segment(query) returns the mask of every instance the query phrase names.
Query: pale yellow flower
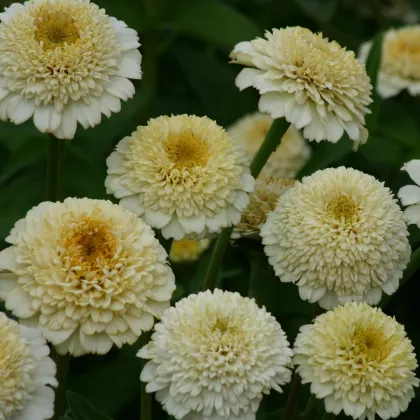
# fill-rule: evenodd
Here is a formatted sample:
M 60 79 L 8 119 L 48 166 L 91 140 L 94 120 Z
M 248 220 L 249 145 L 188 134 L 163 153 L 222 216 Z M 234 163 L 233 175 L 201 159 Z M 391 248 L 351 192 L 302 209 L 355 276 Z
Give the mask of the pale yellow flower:
M 320 34 L 314 34 L 310 30 L 299 27 L 288 27 L 284 29 L 275 29 L 271 32 L 266 32 L 265 37 L 237 44 L 231 54 L 232 62 L 246 66 L 237 77 L 236 84 L 241 90 L 253 86 L 261 93 L 259 111 L 269 114 L 273 118 L 284 118 L 298 129 L 303 129 L 304 137 L 310 140 L 337 142 L 346 132 L 356 145 L 367 140 L 368 134 L 365 126 L 365 114 L 369 111 L 367 107 L 372 102 L 371 95 L 372 87 L 364 65 L 357 60 L 353 52 L 347 51 L 335 42 L 331 42 Z
M 244 152 L 226 133 L 224 129 L 206 117 L 179 115 L 170 117 L 164 116 L 150 120 L 147 126 L 141 126 L 129 137 L 124 138 L 107 160 L 108 176 L 105 183 L 107 191 L 119 199 L 122 206 L 142 217 L 154 228 L 161 229 L 164 237 L 180 240 L 186 236 L 216 233 L 223 228 L 239 223 L 241 213 L 248 204 L 249 200 L 247 192 L 252 192 L 254 187 L 254 178 L 250 175 L 249 162 Z
M 375 420 L 377 414 L 382 419 L 397 418 L 402 412 L 406 411 L 410 401 L 414 398 L 414 387 L 419 386 L 419 380 L 414 376 L 417 365 L 414 349 L 404 330 L 403 326 L 377 308 L 373 308 L 364 303 L 357 304 L 353 302 L 317 317 L 312 325 L 306 325 L 301 328 L 296 340 L 294 349 L 295 355 L 294 360 L 303 383 L 310 383 L 312 392 L 318 398 L 324 400 L 326 411 L 337 415 L 342 412 L 356 420 Z
M 0 119 L 19 124 L 33 117 L 34 124 L 42 132 L 53 133 L 57 138 L 73 139 L 79 122 L 85 129 L 101 123 L 102 113 L 108 117 L 121 109 L 121 100 L 125 101 L 134 95 L 135 87 L 128 79 L 141 79 L 141 58 L 137 33 L 123 22 L 106 15 L 105 11 L 88 0 L 29 0 L 23 4 L 14 3 L 0 15 Z
M 0 298 L 6 301 L 6 307 L 24 323 L 39 327 L 46 338 L 54 344 L 59 353 L 70 353 L 75 356 L 87 353 L 106 354 L 114 345 L 133 344 L 143 332 L 152 329 L 154 322 L 154 316 L 158 318 L 169 305 L 175 286 L 174 276 L 166 261 L 166 252 L 154 236 L 152 229 L 133 214 L 108 201 L 70 198 L 61 203 L 44 202 L 30 211 L 25 218 L 17 222 L 6 241 L 13 245 L 0 252 L 0 269 L 8 269 L 10 274 L 3 274 L 0 283 Z
M 146 392 L 156 392 L 156 397 L 166 411 L 177 419 L 211 420 L 255 420 L 256 412 L 264 394 L 269 394 L 272 389 L 282 393 L 282 386 L 291 380 L 291 358 L 293 354 L 285 334 L 274 317 L 256 305 L 254 300 L 242 297 L 237 293 L 215 290 L 188 296 L 166 311 L 157 325 L 151 341 L 139 351 L 138 356 L 149 360 L 141 373 L 141 380 L 147 383 Z
M 187 237 L 178 241 L 173 241 L 171 248 L 169 257 L 171 261 L 178 262 L 192 262 L 197 260 L 200 256 L 208 247 L 210 243 L 210 240 L 206 238 L 202 239 L 193 239 Z

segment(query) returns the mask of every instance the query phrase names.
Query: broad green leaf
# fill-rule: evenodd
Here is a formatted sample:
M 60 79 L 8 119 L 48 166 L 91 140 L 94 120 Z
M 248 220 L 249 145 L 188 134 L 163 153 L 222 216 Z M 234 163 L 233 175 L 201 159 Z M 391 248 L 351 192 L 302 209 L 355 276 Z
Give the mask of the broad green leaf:
M 338 2 L 337 0 L 295 0 L 304 11 L 309 15 L 322 22 L 327 22 L 331 20 L 335 13 L 337 8 Z
M 368 140 L 366 144 L 359 148 L 359 153 L 372 162 L 377 162 L 386 164 L 390 165 L 394 165 L 398 166 L 404 157 L 402 147 L 397 143 L 384 136 L 376 135 L 370 135 Z
M 374 133 L 376 129 L 377 124 L 380 110 L 380 100 L 379 96 L 376 91 L 377 82 L 379 69 L 380 69 L 381 61 L 382 50 L 383 34 L 379 33 L 375 38 L 372 46 L 369 53 L 366 64 L 366 70 L 370 78 L 372 86 L 373 86 L 372 95 L 373 102 L 370 107 L 371 113 L 366 116 L 366 126 L 370 133 Z
M 99 411 L 91 404 L 86 400 L 79 395 L 71 391 L 67 391 L 67 401 L 70 409 L 75 420 L 112 420 L 112 419 Z
M 168 25 L 172 29 L 204 40 L 228 50 L 232 49 L 234 45 L 242 41 L 250 40 L 262 34 L 261 31 L 253 21 L 230 6 L 220 1 L 212 0 L 189 0 L 191 1 L 181 2 Z

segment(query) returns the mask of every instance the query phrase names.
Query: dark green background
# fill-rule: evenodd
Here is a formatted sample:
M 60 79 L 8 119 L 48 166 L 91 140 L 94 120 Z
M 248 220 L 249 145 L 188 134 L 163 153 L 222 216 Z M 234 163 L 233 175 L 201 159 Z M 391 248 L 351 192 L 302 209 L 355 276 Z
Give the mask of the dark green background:
M 60 195 L 61 200 L 68 196 L 106 198 L 104 183 L 106 169 L 105 160 L 119 140 L 152 117 L 164 114 L 190 113 L 209 116 L 225 127 L 246 113 L 256 110 L 258 97 L 252 90 L 240 93 L 233 83 L 239 68 L 228 64 L 228 55 L 235 43 L 262 35 L 265 29 L 297 25 L 306 26 L 336 40 L 344 46 L 357 51 L 360 43 L 375 36 L 380 29 L 402 25 L 399 21 L 389 20 L 384 12 L 384 2 L 377 0 L 233 0 L 227 1 L 205 0 L 97 0 L 98 5 L 139 32 L 142 45 L 144 78 L 136 83 L 137 91 L 134 99 L 124 104 L 121 112 L 95 128 L 84 131 L 79 129 L 76 140 L 65 142 Z M 406 174 L 400 171 L 402 164 L 413 158 L 420 158 L 420 99 L 402 94 L 395 98 L 381 102 L 378 122 L 370 134 L 368 142 L 356 152 L 352 152 L 350 141 L 344 139 L 336 145 L 325 143 L 313 145 L 314 155 L 301 174 L 308 174 L 328 166 L 348 165 L 374 175 L 396 192 L 401 186 L 410 182 Z M 0 242 L 5 238 L 16 220 L 24 216 L 29 209 L 44 200 L 47 138 L 38 132 L 30 122 L 18 127 L 0 122 Z M 140 360 L 135 358 L 136 348 L 128 347 L 119 351 L 114 349 L 107 357 L 83 357 L 73 361 L 69 378 L 70 389 L 89 400 L 97 409 L 116 420 L 138 419 L 140 387 Z M 299 299 L 295 286 L 281 283 L 272 273 L 260 248 L 253 243 L 243 242 L 231 249 L 219 280 L 225 288 L 253 294 L 259 303 L 273 312 L 293 341 L 299 326 L 310 321 L 314 307 Z M 386 310 L 404 324 L 419 354 L 420 346 L 417 275 L 392 298 Z M 186 266 L 175 266 L 178 286 L 175 299 L 198 290 L 208 258 L 208 252 L 198 264 Z M 259 419 L 281 419 L 279 409 L 284 403 L 288 388 L 283 396 L 275 393 L 264 400 L 258 415 Z M 400 419 L 415 420 L 419 419 L 420 401 L 419 397 Z M 73 417 L 94 420 L 106 418 L 91 410 L 84 418 L 74 410 Z M 410 228 L 413 249 L 420 244 L 420 235 L 417 228 Z M 168 418 L 155 403 L 153 419 Z M 301 407 L 306 403 L 308 389 L 303 388 Z M 420 0 L 410 2 L 420 14 Z M 79 399 L 72 397 L 73 406 L 83 406 Z M 11 2 L 1 0 L 0 5 L 5 6 Z

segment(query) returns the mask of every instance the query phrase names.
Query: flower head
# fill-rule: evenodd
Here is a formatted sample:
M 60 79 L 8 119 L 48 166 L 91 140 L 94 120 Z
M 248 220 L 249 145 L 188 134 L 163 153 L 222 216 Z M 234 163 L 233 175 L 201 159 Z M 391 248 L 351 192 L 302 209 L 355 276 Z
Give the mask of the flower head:
M 166 261 L 166 253 L 155 237 L 151 228 L 133 214 L 108 201 L 70 198 L 58 203 L 45 202 L 29 211 L 26 218 L 18 221 L 7 240 L 12 246 L 0 252 L 0 269 L 10 270 L 0 281 L 0 297 L 6 301 L 6 307 L 24 322 L 39 326 L 46 338 L 54 344 L 60 353 L 68 352 L 75 356 L 87 353 L 106 354 L 115 343 L 120 348 L 124 343 L 133 344 L 144 331 L 153 328 L 154 317 L 159 317 L 168 306 L 175 287 L 174 276 Z
M 282 386 L 291 380 L 291 361 L 292 353 L 285 335 L 277 321 L 264 308 L 260 309 L 252 299 L 242 297 L 238 294 L 215 289 L 214 293 L 208 291 L 187 297 L 165 312 L 160 323 L 156 325 L 152 340 L 139 351 L 139 357 L 149 359 L 141 374 L 141 380 L 147 383 L 146 392 L 156 392 L 156 399 L 162 403 L 165 410 L 177 419 L 213 420 L 255 420 L 255 414 L 263 395 L 269 393 L 272 388 L 280 392 Z
M 263 169 L 262 175 L 268 176 L 273 175 L 280 178 L 294 178 L 310 157 L 311 152 L 310 148 L 299 131 L 291 126 L 284 135 L 278 148 L 270 157 Z M 259 113 L 254 113 L 243 117 L 228 128 L 228 134 L 241 146 L 245 149 L 249 158 L 252 159 L 255 155 L 263 142 L 269 130 L 273 120 L 270 116 Z
M 287 191 L 294 185 L 296 181 L 288 179 L 281 179 L 275 176 L 257 178 L 255 190 L 250 197 L 250 202 L 248 206 L 242 214 L 240 223 L 235 228 L 233 234 L 233 238 L 246 237 L 259 238 L 260 230 L 267 219 L 267 215 L 275 209 L 279 197 Z
M 403 326 L 377 308 L 373 308 L 364 303 L 353 302 L 317 317 L 313 324 L 301 327 L 295 343 L 295 355 L 294 360 L 303 383 L 311 383 L 311 391 L 318 399 L 324 399 L 326 411 L 338 415 L 342 410 L 348 416 L 358 420 L 374 420 L 376 414 L 383 419 L 395 418 L 405 411 L 414 395 L 413 387 L 417 387 L 419 382 L 414 373 L 417 365 L 414 349 L 404 330 Z
M 134 95 L 134 86 L 128 79 L 141 79 L 141 58 L 137 33 L 124 23 L 106 15 L 105 11 L 88 0 L 29 0 L 23 4 L 15 3 L 0 14 L 0 119 L 19 124 L 33 117 L 35 126 L 42 132 L 53 133 L 56 137 L 72 139 L 75 135 L 78 121 L 85 129 L 100 124 L 102 114 L 110 117 L 111 113 L 120 111 L 121 107 L 120 99 L 125 101 Z
M 36 419 L 43 420 L 53 417 L 54 393 L 52 387 L 58 386 L 55 378 L 56 366 L 49 356 L 49 349 L 40 331 L 35 329 L 20 325 L 16 322 L 10 319 L 4 314 L 0 312 L 0 420 L 17 420 Z
M 251 86 L 257 88 L 261 95 L 259 106 L 260 111 L 270 114 L 272 118 L 284 117 L 298 129 L 303 128 L 304 137 L 310 140 L 338 142 L 345 130 L 350 138 L 358 144 L 366 141 L 368 133 L 364 125 L 364 117 L 368 110 L 367 106 L 372 102 L 371 95 L 372 87 L 364 66 L 356 58 L 353 52 L 347 51 L 335 42 L 331 42 L 320 34 L 314 34 L 310 30 L 299 27 L 289 27 L 265 33 L 265 39 L 258 38 L 250 42 L 242 42 L 236 45 L 231 55 L 232 61 L 246 66 L 237 77 L 236 84 L 241 90 Z
M 389 295 L 395 292 L 399 285 L 399 281 L 408 262 L 411 252 L 408 240 L 408 230 L 403 218 L 403 214 L 389 189 L 371 176 L 350 168 L 341 167 L 317 171 L 297 184 L 279 199 L 275 211 L 269 214 L 267 221 L 261 231 L 266 253 L 277 274 L 283 282 L 292 282 L 298 285 L 301 298 L 313 302 L 319 301 L 321 307 L 328 309 L 351 300 L 376 304 L 381 300 L 382 290 Z
M 381 65 L 378 77 L 377 91 L 382 98 L 388 98 L 396 95 L 406 89 L 410 95 L 415 96 L 420 94 L 420 25 L 414 25 L 401 28 L 388 30 L 384 35 L 382 49 L 382 58 Z M 361 46 L 360 57 L 361 61 L 365 62 L 372 46 L 372 42 L 367 42 Z
M 401 188 L 398 193 L 398 197 L 399 197 L 403 206 L 409 206 L 405 209 L 404 214 L 405 219 L 408 224 L 415 224 L 420 228 L 420 188 L 418 185 L 420 185 L 420 160 L 411 160 L 403 166 L 402 170 L 406 170 L 410 177 L 417 185 L 408 185 Z
M 106 181 L 107 192 L 112 193 L 121 200 L 119 204 L 145 219 L 148 224 L 162 231 L 164 237 L 179 240 L 190 234 L 205 234 L 218 231 L 239 222 L 241 213 L 249 203 L 247 192 L 252 192 L 255 183 L 248 166 L 248 160 L 243 152 L 226 133 L 224 129 L 208 118 L 184 115 L 170 117 L 164 116 L 150 120 L 147 126 L 141 126 L 129 137 L 124 138 L 107 160 L 108 174 Z
M 209 246 L 210 240 L 206 238 L 202 239 L 198 239 L 186 237 L 178 241 L 173 241 L 171 248 L 169 257 L 171 261 L 178 262 L 192 262 L 197 260 L 200 256 Z

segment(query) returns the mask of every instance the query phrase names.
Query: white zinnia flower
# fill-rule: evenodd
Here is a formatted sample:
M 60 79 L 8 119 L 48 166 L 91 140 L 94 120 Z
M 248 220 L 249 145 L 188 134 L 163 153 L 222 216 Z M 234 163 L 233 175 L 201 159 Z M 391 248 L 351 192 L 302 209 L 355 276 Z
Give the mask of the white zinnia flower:
M 268 176 L 273 175 L 280 178 L 294 178 L 306 163 L 312 151 L 301 134 L 298 130 L 291 126 L 285 133 L 277 150 L 273 152 L 263 169 L 262 174 Z M 245 149 L 250 160 L 255 156 L 266 136 L 271 126 L 273 120 L 270 116 L 260 113 L 254 113 L 245 116 L 233 124 L 227 131 L 230 136 L 241 146 Z
M 168 306 L 175 287 L 174 276 L 166 261 L 166 253 L 155 237 L 151 228 L 133 214 L 108 201 L 70 198 L 61 203 L 45 202 L 29 211 L 25 218 L 17 222 L 6 240 L 13 245 L 0 253 L 0 269 L 11 270 L 0 282 L 0 297 L 6 301 L 6 308 L 10 310 L 25 323 L 39 327 L 47 339 L 53 343 L 60 354 L 68 353 L 77 356 L 87 353 L 106 354 L 115 343 L 120 348 L 124 343 L 133 344 L 142 333 L 153 328 L 154 317 L 159 317 Z
M 210 240 L 206 238 L 200 239 L 195 239 L 186 237 L 178 241 L 173 241 L 170 252 L 169 257 L 171 261 L 178 262 L 192 262 L 197 260 L 204 251 L 208 248 L 210 244 Z
M 226 134 L 225 130 L 206 117 L 179 115 L 170 117 L 164 116 L 150 120 L 147 126 L 141 126 L 129 137 L 124 138 L 107 160 L 108 176 L 105 183 L 108 193 L 113 193 L 122 206 L 142 217 L 154 228 L 161 229 L 164 237 L 179 240 L 190 234 L 207 234 L 238 223 L 242 212 L 249 203 L 247 192 L 252 192 L 254 187 L 254 178 L 250 175 L 249 162 L 243 150 Z
M 250 237 L 255 239 L 259 238 L 261 228 L 267 219 L 267 215 L 275 209 L 279 197 L 287 191 L 294 185 L 296 181 L 288 179 L 281 179 L 275 176 L 266 177 L 258 178 L 256 182 L 255 190 L 250 196 L 250 203 L 241 216 L 241 221 L 235 228 L 232 235 L 233 238 L 246 237 Z
M 281 393 L 281 387 L 291 380 L 291 358 L 293 354 L 286 337 L 278 322 L 263 308 L 259 308 L 253 300 L 242 297 L 237 293 L 215 290 L 214 293 L 208 291 L 186 297 L 165 312 L 160 323 L 156 324 L 152 340 L 138 352 L 138 356 L 150 360 L 145 366 L 141 374 L 141 380 L 147 383 L 146 392 L 156 392 L 156 397 L 166 411 L 177 419 L 192 420 L 255 420 L 258 407 L 263 395 L 269 393 L 272 388 Z
M 54 392 L 52 388 L 58 385 L 55 378 L 56 367 L 49 355 L 49 348 L 39 330 L 20 325 L 16 322 L 10 319 L 4 314 L 0 312 L 0 420 L 42 420 L 51 418 L 54 413 Z M 2 282 L 3 273 L 0 277 L 0 282 Z
M 88 0 L 30 0 L 22 4 L 16 2 L 0 14 L 0 119 L 5 121 L 10 119 L 14 124 L 19 124 L 33 117 L 35 126 L 42 132 L 53 133 L 57 138 L 74 139 L 78 121 L 84 128 L 92 127 L 100 123 L 102 114 L 110 117 L 112 112 L 119 112 L 121 108 L 120 99 L 125 101 L 134 95 L 135 88 L 128 78 L 141 79 L 141 58 L 137 33 L 123 22 L 106 15 L 104 10 Z
M 338 415 L 342 410 L 348 416 L 358 420 L 375 420 L 375 413 L 382 419 L 397 418 L 401 412 L 406 411 L 410 401 L 415 395 L 413 387 L 420 385 L 414 372 L 418 365 L 411 341 L 407 338 L 403 326 L 377 308 L 373 308 L 364 303 L 357 304 L 353 302 L 317 317 L 313 324 L 301 327 L 295 343 L 295 353 L 294 362 L 298 365 L 297 370 L 304 383 L 311 383 L 311 391 L 318 399 L 324 399 L 326 411 Z
M 364 65 L 357 60 L 353 52 L 347 51 L 335 42 L 331 42 L 320 34 L 314 34 L 310 30 L 299 27 L 288 27 L 284 29 L 273 29 L 272 33 L 266 32 L 266 39 L 258 38 L 250 42 L 242 42 L 236 45 L 231 55 L 232 61 L 246 66 L 237 77 L 236 84 L 241 90 L 251 86 L 257 88 L 261 95 L 259 106 L 260 111 L 270 114 L 273 119 L 284 117 L 298 129 L 303 129 L 304 137 L 310 140 L 338 142 L 345 130 L 349 136 L 357 144 L 366 142 L 368 135 L 365 125 L 364 115 L 369 111 L 367 107 L 372 101 L 371 96 L 372 87 Z
M 401 188 L 398 193 L 398 197 L 399 197 L 403 206 L 409 206 L 405 209 L 404 214 L 405 219 L 408 224 L 415 224 L 420 228 L 420 188 L 418 185 L 420 185 L 420 160 L 411 160 L 403 166 L 402 170 L 406 170 L 410 177 L 417 185 L 408 185 Z
M 313 303 L 318 301 L 321 307 L 329 309 L 350 300 L 365 301 L 374 305 L 379 302 L 383 291 L 390 296 L 399 287 L 399 281 L 410 258 L 411 250 L 408 240 L 408 230 L 403 218 L 403 214 L 389 189 L 373 177 L 351 168 L 340 167 L 318 171 L 298 183 L 279 199 L 275 211 L 270 214 L 260 233 L 270 262 L 282 282 L 292 282 L 298 285 L 301 298 Z
M 384 33 L 382 48 L 382 55 L 381 64 L 378 76 L 377 90 L 380 96 L 385 99 L 396 95 L 406 89 L 410 95 L 415 96 L 420 94 L 420 25 L 408 26 L 397 29 L 391 29 Z M 360 60 L 365 63 L 369 54 L 373 42 L 368 42 L 361 45 L 360 56 Z

